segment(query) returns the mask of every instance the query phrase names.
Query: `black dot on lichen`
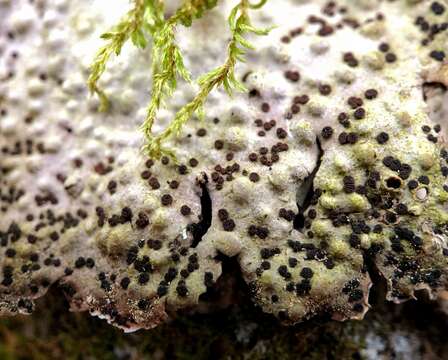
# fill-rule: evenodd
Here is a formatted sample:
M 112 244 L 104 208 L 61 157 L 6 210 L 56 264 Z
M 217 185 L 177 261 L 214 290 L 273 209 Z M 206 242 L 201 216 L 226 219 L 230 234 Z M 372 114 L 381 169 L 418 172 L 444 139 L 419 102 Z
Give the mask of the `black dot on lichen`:
M 322 129 L 321 134 L 324 139 L 328 139 L 332 136 L 333 132 L 333 129 L 329 126 L 327 126 Z
M 127 277 L 123 278 L 120 282 L 120 286 L 122 287 L 122 289 L 126 290 L 128 287 L 130 283 L 130 279 Z
M 445 6 L 440 3 L 441 2 L 435 1 L 431 4 L 431 11 L 436 15 L 442 15 L 445 11 Z
M 145 299 L 141 299 L 141 301 L 140 299 L 137 305 L 140 310 L 147 310 L 149 306 L 149 301 Z
M 386 132 L 382 132 L 380 133 L 376 136 L 377 143 L 378 142 L 380 144 L 384 144 L 389 140 L 389 136 Z
M 172 196 L 168 194 L 164 194 L 161 199 L 161 202 L 163 206 L 168 206 L 172 204 L 173 200 Z
M 185 285 L 180 283 L 176 288 L 176 290 L 177 294 L 181 297 L 186 297 L 188 293 L 188 289 Z
M 254 182 L 258 182 L 260 180 L 260 176 L 256 173 L 252 172 L 254 173 L 250 173 L 249 177 L 250 181 Z
M 187 216 L 191 214 L 191 209 L 190 207 L 186 205 L 182 205 L 181 209 L 180 210 L 180 211 L 183 216 Z
M 386 180 L 386 184 L 388 188 L 391 188 L 396 189 L 400 188 L 402 183 L 400 179 L 396 177 L 390 177 Z
M 305 267 L 301 270 L 300 274 L 303 278 L 308 279 L 312 278 L 314 274 L 313 273 L 312 269 L 307 267 Z

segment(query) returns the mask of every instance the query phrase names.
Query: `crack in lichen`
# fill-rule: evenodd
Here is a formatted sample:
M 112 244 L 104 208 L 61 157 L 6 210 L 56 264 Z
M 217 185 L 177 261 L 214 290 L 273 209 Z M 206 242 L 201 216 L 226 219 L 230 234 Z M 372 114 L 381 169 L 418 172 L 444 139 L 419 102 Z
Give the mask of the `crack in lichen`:
M 316 145 L 318 149 L 318 154 L 316 164 L 314 168 L 311 172 L 297 189 L 297 194 L 302 193 L 307 188 L 306 194 L 302 201 L 297 201 L 298 212 L 294 219 L 293 225 L 295 230 L 302 231 L 304 224 L 305 219 L 304 214 L 308 208 L 311 204 L 311 200 L 314 194 L 314 180 L 316 175 L 320 168 L 324 154 L 324 151 L 321 144 L 319 137 L 316 137 Z
M 428 96 L 427 91 L 430 89 L 440 89 L 444 92 L 448 91 L 448 88 L 443 83 L 432 81 L 428 81 L 430 82 L 424 82 L 422 85 L 422 93 L 423 99 L 426 103 L 428 99 Z
M 200 204 L 201 202 L 201 213 L 199 217 L 200 221 L 198 223 L 192 224 L 189 227 L 190 233 L 191 231 L 193 237 L 193 241 L 191 247 L 196 248 L 207 232 L 211 225 L 212 221 L 212 202 L 210 196 L 209 191 L 207 187 L 208 179 L 206 175 L 202 181 L 198 182 L 201 189 Z

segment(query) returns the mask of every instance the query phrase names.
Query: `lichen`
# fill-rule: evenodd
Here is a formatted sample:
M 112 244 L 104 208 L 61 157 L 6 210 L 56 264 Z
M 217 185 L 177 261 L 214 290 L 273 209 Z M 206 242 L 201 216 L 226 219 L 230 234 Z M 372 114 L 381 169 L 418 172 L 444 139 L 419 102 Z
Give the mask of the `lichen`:
M 434 298 L 447 287 L 447 219 L 448 167 L 444 128 L 429 117 L 422 93 L 423 74 L 440 71 L 442 46 L 448 32 L 442 29 L 429 38 L 425 27 L 441 22 L 444 15 L 435 13 L 428 1 L 411 4 L 405 1 L 357 3 L 346 1 L 333 5 L 318 1 L 299 5 L 296 1 L 266 2 L 262 12 L 254 12 L 254 22 L 264 27 L 280 26 L 264 37 L 254 37 L 255 51 L 247 51 L 247 62 L 228 69 L 249 91 L 230 100 L 223 89 L 210 90 L 206 126 L 197 118 L 185 123 L 181 135 L 165 139 L 168 146 L 176 149 L 176 163 L 166 155 L 155 161 L 140 152 L 146 140 L 136 128 L 146 111 L 147 63 L 145 55 L 123 46 L 120 63 L 110 64 L 110 76 L 103 79 L 112 97 L 120 97 L 124 85 L 136 95 L 135 103 L 116 101 L 113 113 L 100 113 L 96 99 L 89 99 L 83 76 L 89 72 L 84 58 L 96 44 L 94 33 L 67 24 L 72 13 L 85 14 L 87 23 L 103 23 L 104 2 L 62 2 L 40 5 L 20 1 L 3 5 L 6 27 L 11 31 L 4 43 L 6 60 L 1 62 L 1 73 L 10 73 L 2 85 L 0 128 L 1 157 L 0 224 L 1 265 L 0 314 L 31 313 L 36 299 L 43 296 L 52 284 L 61 285 L 73 310 L 88 311 L 128 331 L 157 326 L 182 309 L 196 307 L 202 294 L 213 288 L 220 277 L 225 256 L 236 258 L 253 301 L 288 325 L 327 313 L 335 319 L 361 319 L 369 308 L 368 295 L 376 271 L 388 281 L 388 299 L 398 302 L 415 297 L 416 290 L 425 289 Z M 226 62 L 228 37 L 219 26 L 230 9 L 224 2 L 183 32 L 178 28 L 177 44 L 192 75 Z M 160 130 L 170 126 L 170 119 L 196 96 L 189 84 L 179 83 L 170 105 L 160 111 Z M 375 70 L 362 59 L 373 52 L 384 64 Z M 363 27 L 371 27 L 385 28 L 380 37 L 364 35 Z M 29 19 L 28 27 L 14 25 L 17 17 Z M 53 21 L 39 15 L 43 8 L 55 16 Z M 351 81 L 340 81 L 338 74 L 349 72 Z M 28 91 L 38 80 L 42 85 L 40 91 Z M 204 34 L 214 36 L 215 42 L 204 41 Z

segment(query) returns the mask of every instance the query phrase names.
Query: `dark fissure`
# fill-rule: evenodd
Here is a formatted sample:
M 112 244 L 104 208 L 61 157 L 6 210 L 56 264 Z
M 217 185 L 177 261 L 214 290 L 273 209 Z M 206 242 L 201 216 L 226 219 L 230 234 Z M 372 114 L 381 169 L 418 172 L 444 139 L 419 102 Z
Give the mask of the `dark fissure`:
M 306 190 L 306 194 L 302 202 L 297 201 L 298 213 L 294 219 L 293 225 L 295 230 L 301 231 L 304 226 L 305 218 L 304 214 L 310 205 L 315 191 L 314 186 L 314 180 L 317 173 L 321 165 L 322 160 L 324 153 L 321 144 L 320 139 L 316 136 L 316 142 L 318 150 L 318 156 L 316 165 L 312 172 L 304 181 L 299 191 Z
M 248 306 L 252 304 L 251 292 L 248 284 L 244 280 L 240 265 L 237 257 L 229 257 L 219 252 L 215 258 L 222 266 L 222 274 L 212 286 L 207 288 L 206 292 L 200 295 L 200 300 L 209 303 L 218 304 L 220 308 L 227 308 L 236 304 Z
M 207 232 L 211 225 L 212 221 L 212 203 L 210 195 L 207 187 L 208 179 L 206 175 L 203 181 L 199 182 L 201 189 L 201 194 L 200 198 L 201 206 L 200 222 L 195 224 L 190 224 L 188 230 L 193 234 L 193 241 L 191 247 L 196 248 L 203 237 Z
M 446 86 L 443 84 L 439 82 L 424 82 L 422 86 L 422 90 L 423 98 L 425 102 L 428 100 L 428 92 L 430 92 L 432 90 L 438 90 L 444 93 L 445 92 L 448 90 Z

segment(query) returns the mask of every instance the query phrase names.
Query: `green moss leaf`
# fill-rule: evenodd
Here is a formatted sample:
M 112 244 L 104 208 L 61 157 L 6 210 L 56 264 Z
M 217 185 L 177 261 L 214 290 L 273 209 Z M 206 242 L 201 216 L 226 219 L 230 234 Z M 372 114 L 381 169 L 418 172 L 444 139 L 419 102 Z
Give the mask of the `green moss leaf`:
M 191 26 L 194 20 L 202 17 L 205 12 L 217 6 L 218 0 L 183 0 L 182 5 L 168 20 L 164 16 L 163 0 L 134 0 L 132 8 L 114 28 L 100 37 L 108 42 L 98 52 L 91 67 L 91 71 L 88 81 L 88 86 L 91 92 L 97 94 L 101 101 L 100 110 L 107 110 L 109 105 L 108 99 L 105 93 L 97 84 L 100 79 L 112 54 L 119 55 L 124 44 L 130 39 L 135 46 L 142 49 L 148 45 L 148 34 L 153 40 L 151 65 L 152 73 L 152 96 L 146 112 L 146 116 L 142 126 L 147 142 L 145 149 L 151 157 L 156 158 L 166 155 L 175 158 L 175 151 L 164 147 L 163 142 L 172 136 L 178 136 L 181 132 L 183 125 L 195 114 L 204 119 L 204 106 L 208 96 L 213 89 L 222 86 L 230 97 L 236 91 L 246 91 L 246 87 L 235 77 L 235 67 L 238 62 L 243 62 L 245 51 L 254 48 L 250 42 L 246 40 L 245 35 L 251 33 L 258 35 L 266 35 L 271 29 L 256 29 L 251 25 L 248 13 L 249 9 L 260 9 L 268 0 L 262 0 L 254 5 L 247 0 L 241 0 L 231 11 L 228 18 L 228 22 L 232 35 L 227 51 L 227 58 L 224 64 L 199 77 L 197 81 L 200 88 L 194 99 L 179 110 L 169 125 L 157 136 L 153 135 L 152 129 L 159 109 L 172 94 L 177 87 L 178 79 L 182 79 L 187 82 L 191 81 L 190 73 L 185 67 L 182 55 L 175 38 L 176 27 L 180 25 Z

